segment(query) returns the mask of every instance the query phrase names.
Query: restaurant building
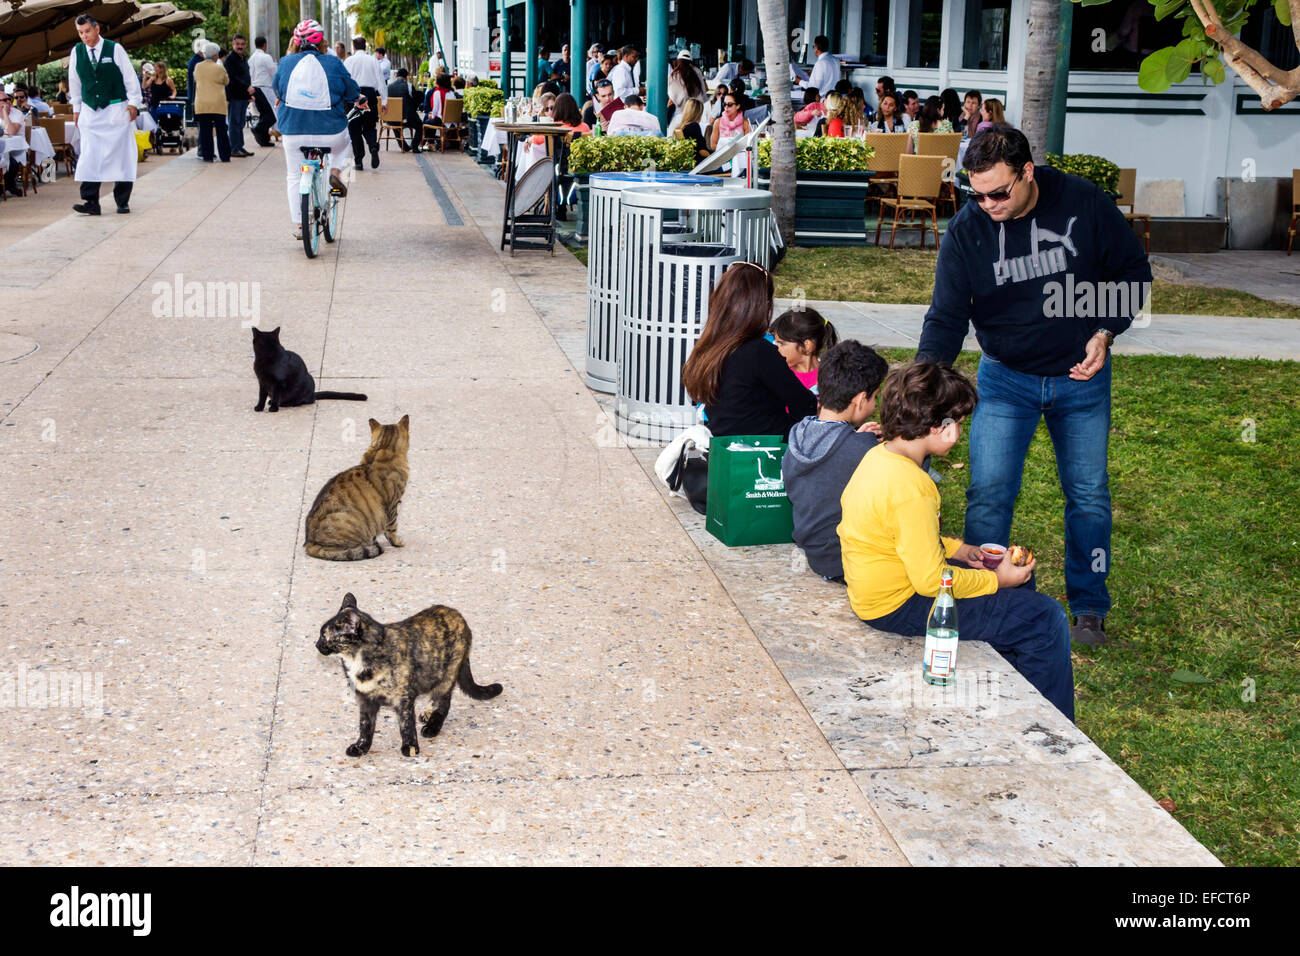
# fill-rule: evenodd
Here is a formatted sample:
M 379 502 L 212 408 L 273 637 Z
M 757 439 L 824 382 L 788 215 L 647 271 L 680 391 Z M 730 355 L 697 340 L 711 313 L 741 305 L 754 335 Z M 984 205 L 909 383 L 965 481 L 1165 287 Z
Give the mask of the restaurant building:
M 1146 54 L 1181 38 L 1181 19 L 1155 20 L 1149 0 L 1112 0 L 1104 5 L 1075 6 L 1064 146 L 1067 153 L 1092 153 L 1138 171 L 1139 188 L 1158 182 L 1160 203 L 1176 205 L 1179 182 L 1184 216 L 1221 213 L 1223 181 L 1286 176 L 1300 163 L 1300 99 L 1270 113 L 1261 109 L 1258 96 L 1229 70 L 1228 81 L 1216 87 L 1197 73 L 1161 94 L 1147 94 L 1138 87 L 1138 66 Z M 864 90 L 873 106 L 876 77 L 890 74 L 899 90 L 914 89 L 923 97 L 949 87 L 1003 100 L 1008 121 L 1018 124 L 1023 100 L 1023 70 L 1028 38 L 1028 0 L 787 0 L 793 59 L 811 67 L 813 36 L 826 35 L 847 79 Z M 524 93 L 540 46 L 551 60 L 570 42 L 578 70 L 592 41 L 612 49 L 627 43 L 662 54 L 663 64 L 684 45 L 699 58 L 707 76 L 723 57 L 752 59 L 762 72 L 763 50 L 756 0 L 651 0 L 626 4 L 597 0 L 447 0 L 433 5 L 448 61 L 483 75 L 499 76 L 502 37 L 506 38 L 511 93 Z M 1270 4 L 1257 4 L 1242 39 L 1284 70 L 1300 65 L 1292 30 L 1280 25 Z M 663 104 L 663 70 L 656 72 L 648 60 L 641 66 L 651 109 Z

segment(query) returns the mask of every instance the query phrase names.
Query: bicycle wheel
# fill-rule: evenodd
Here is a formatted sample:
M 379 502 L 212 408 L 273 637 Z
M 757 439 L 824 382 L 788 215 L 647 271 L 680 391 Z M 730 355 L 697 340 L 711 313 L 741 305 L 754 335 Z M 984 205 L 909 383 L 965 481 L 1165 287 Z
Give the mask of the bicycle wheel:
M 316 257 L 319 243 L 319 232 L 317 222 L 317 216 L 318 210 L 314 203 L 314 194 L 310 192 L 301 196 L 302 228 L 302 239 L 306 255 L 309 259 Z
M 338 237 L 338 229 L 340 201 L 337 196 L 330 195 L 326 201 L 328 205 L 321 213 L 322 228 L 325 240 L 329 243 L 333 243 Z

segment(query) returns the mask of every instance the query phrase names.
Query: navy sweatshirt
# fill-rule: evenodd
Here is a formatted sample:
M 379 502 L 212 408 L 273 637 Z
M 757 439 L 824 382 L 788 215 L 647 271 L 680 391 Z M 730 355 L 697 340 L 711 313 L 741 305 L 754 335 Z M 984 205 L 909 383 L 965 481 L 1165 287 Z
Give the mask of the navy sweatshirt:
M 1040 191 L 1036 204 L 1024 217 L 997 224 L 975 203 L 969 202 L 951 219 L 939 253 L 934 293 L 919 342 L 917 359 L 950 363 L 957 357 L 971 322 L 983 352 L 1019 372 L 1046 376 L 1062 376 L 1085 357 L 1085 344 L 1096 329 L 1104 328 L 1117 335 L 1128 328 L 1150 289 L 1152 273 L 1141 243 L 1113 200 L 1089 181 L 1043 166 L 1036 166 L 1034 175 Z
M 705 406 L 708 427 L 713 436 L 756 435 L 780 435 L 784 441 L 794 423 L 817 412 L 817 398 L 797 378 L 773 343 L 761 336 L 744 343 L 724 359 L 720 372 L 716 402 Z

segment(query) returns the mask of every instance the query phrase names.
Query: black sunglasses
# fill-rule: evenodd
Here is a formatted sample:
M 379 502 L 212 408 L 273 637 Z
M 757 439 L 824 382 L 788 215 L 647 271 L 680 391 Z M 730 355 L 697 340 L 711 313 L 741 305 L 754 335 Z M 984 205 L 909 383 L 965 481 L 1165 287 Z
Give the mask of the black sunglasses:
M 733 101 L 724 101 L 724 107 L 735 107 L 739 105 L 736 101 L 732 100 Z
M 995 202 L 1002 202 L 1010 198 L 1011 193 L 1015 186 L 1021 178 L 1023 174 L 1023 170 L 1018 173 L 1012 183 L 1007 186 L 982 194 L 972 190 L 970 198 L 978 204 L 982 205 L 986 199 Z

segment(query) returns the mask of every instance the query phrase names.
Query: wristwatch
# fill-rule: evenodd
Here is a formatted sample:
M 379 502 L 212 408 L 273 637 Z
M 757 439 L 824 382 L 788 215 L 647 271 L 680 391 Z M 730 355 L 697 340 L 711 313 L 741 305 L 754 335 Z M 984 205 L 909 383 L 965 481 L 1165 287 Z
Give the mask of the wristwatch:
M 1099 328 L 1093 330 L 1089 337 L 1090 338 L 1101 332 L 1106 336 L 1106 346 L 1108 350 L 1112 347 L 1115 339 L 1114 333 L 1108 329 L 1099 327 Z

